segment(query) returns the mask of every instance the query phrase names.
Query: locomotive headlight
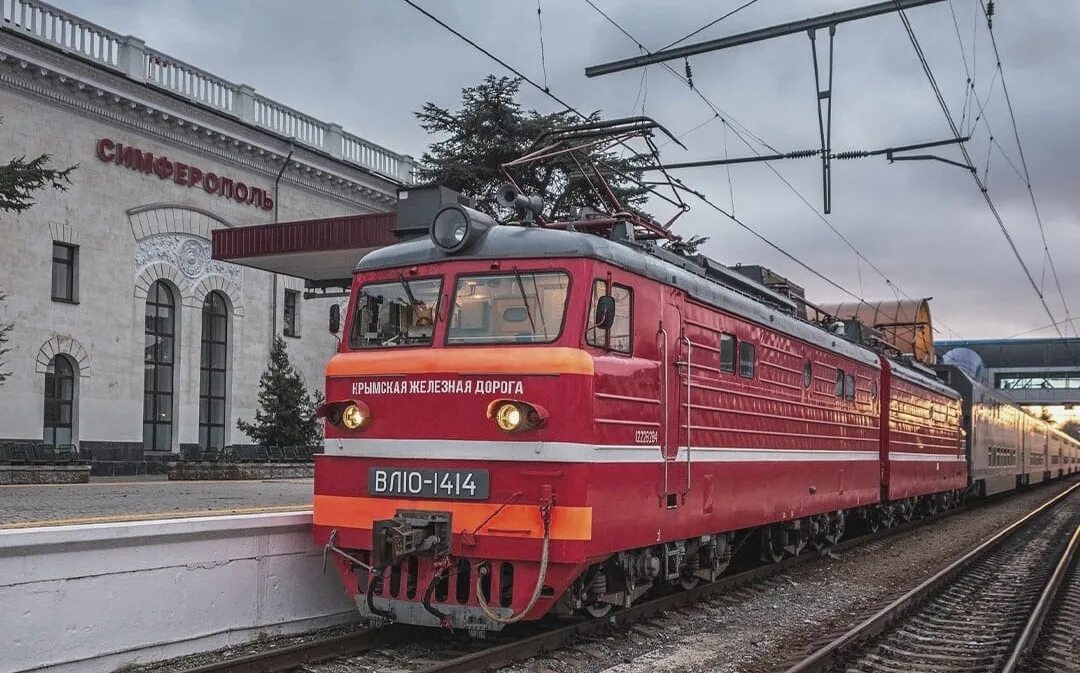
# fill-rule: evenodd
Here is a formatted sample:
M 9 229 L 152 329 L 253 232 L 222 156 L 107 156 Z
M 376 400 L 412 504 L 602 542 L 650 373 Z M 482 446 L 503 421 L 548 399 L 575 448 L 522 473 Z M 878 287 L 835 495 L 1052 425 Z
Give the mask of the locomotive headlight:
M 487 410 L 487 417 L 493 420 L 502 431 L 509 433 L 518 433 L 537 429 L 544 425 L 548 418 L 548 413 L 543 407 L 527 402 L 519 400 L 497 399 L 490 403 Z
M 342 410 L 341 420 L 342 424 L 348 429 L 355 430 L 363 426 L 368 421 L 368 415 L 355 404 L 350 404 Z
M 521 426 L 524 419 L 521 411 L 515 403 L 504 403 L 495 411 L 495 420 L 497 425 L 504 431 L 511 432 L 518 430 Z
M 451 205 L 445 207 L 437 213 L 432 223 L 430 234 L 433 243 L 446 252 L 451 253 L 459 252 L 477 240 L 490 228 L 496 225 L 495 221 L 486 214 L 468 207 L 457 205 Z

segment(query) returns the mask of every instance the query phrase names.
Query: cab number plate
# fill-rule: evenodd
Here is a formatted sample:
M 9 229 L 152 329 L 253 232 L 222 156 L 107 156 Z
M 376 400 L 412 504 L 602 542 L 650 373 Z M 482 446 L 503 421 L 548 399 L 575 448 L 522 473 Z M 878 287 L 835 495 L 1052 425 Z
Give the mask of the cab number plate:
M 368 471 L 368 492 L 372 495 L 477 500 L 487 499 L 489 494 L 489 474 L 487 470 L 463 470 L 409 469 L 370 467 Z

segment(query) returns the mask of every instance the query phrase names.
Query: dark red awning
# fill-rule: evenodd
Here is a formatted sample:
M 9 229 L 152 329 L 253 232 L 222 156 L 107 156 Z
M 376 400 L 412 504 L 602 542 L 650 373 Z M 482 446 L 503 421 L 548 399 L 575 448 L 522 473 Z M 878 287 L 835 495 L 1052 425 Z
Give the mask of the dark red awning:
M 395 213 L 370 214 L 216 229 L 212 234 L 213 258 L 253 268 L 304 278 L 314 285 L 340 284 L 349 287 L 353 269 L 361 257 L 374 249 L 395 243 L 399 240 L 393 232 L 396 219 Z

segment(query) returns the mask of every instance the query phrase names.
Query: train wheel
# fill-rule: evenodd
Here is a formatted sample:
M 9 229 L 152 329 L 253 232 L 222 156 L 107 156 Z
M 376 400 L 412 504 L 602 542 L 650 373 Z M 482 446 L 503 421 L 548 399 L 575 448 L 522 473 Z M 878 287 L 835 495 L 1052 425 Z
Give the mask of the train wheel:
M 911 500 L 903 500 L 895 504 L 896 510 L 896 517 L 899 523 L 907 523 L 911 521 L 915 514 L 915 509 Z
M 810 518 L 810 540 L 808 545 L 812 551 L 821 551 L 827 544 L 826 536 L 829 524 L 828 515 L 823 514 L 821 515 L 816 515 Z
M 937 515 L 939 511 L 939 504 L 936 496 L 927 496 L 921 505 L 926 516 L 926 517 L 931 518 Z
M 601 618 L 606 616 L 613 610 L 614 606 L 610 603 L 591 603 L 583 606 L 584 610 L 593 618 Z
M 679 577 L 678 583 L 681 588 L 685 590 L 691 590 L 700 584 L 701 578 L 695 575 L 685 575 L 685 574 Z
M 810 526 L 807 520 L 797 520 L 799 521 L 789 522 L 784 528 L 785 538 L 784 551 L 787 555 L 796 556 L 806 547 L 811 538 Z
M 843 511 L 838 511 L 828 516 L 828 525 L 825 531 L 825 539 L 828 546 L 835 546 L 843 536 L 846 530 L 846 517 Z
M 876 509 L 875 515 L 880 521 L 881 527 L 885 529 L 890 529 L 896 526 L 897 524 L 895 512 L 892 507 L 887 506 L 883 506 Z
M 761 542 L 761 560 L 766 562 L 773 563 L 778 562 L 783 559 L 787 536 L 786 532 L 781 524 L 773 524 L 762 528 L 760 532 Z

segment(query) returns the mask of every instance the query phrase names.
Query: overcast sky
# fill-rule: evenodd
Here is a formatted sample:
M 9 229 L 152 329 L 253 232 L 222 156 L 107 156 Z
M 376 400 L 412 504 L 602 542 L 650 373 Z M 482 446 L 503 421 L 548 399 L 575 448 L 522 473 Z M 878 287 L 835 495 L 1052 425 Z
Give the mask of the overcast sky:
M 500 67 L 399 0 L 245 0 L 54 0 L 58 5 L 119 32 L 141 36 L 148 45 L 224 77 L 398 151 L 419 157 L 430 140 L 411 115 L 427 101 L 455 107 L 462 86 L 474 84 L 490 73 L 506 74 Z M 938 162 L 888 163 L 881 157 L 834 163 L 832 224 L 909 296 L 933 297 L 932 309 L 942 337 L 1006 337 L 1051 323 L 967 171 Z M 1078 102 L 1080 3 L 1036 0 L 995 2 L 994 28 L 1045 232 L 1069 307 L 1080 316 L 1080 211 Z M 961 119 L 966 76 L 960 40 L 997 147 L 981 120 L 968 147 L 983 178 L 989 156 L 989 192 L 1057 320 L 1066 315 L 1048 266 L 1025 184 L 1008 162 L 1022 170 L 986 27 L 975 0 L 953 0 L 960 42 L 948 2 L 907 11 L 955 119 Z M 897 14 L 839 25 L 835 45 L 833 146 L 837 149 L 869 149 L 948 138 L 951 134 Z M 578 109 L 616 117 L 644 111 L 678 134 L 687 133 L 714 115 L 689 88 L 658 66 L 637 70 L 587 80 L 585 66 L 637 54 L 638 48 L 583 0 L 541 0 L 548 85 Z M 758 231 L 837 282 L 868 299 L 893 298 L 893 290 L 821 221 L 820 164 L 813 159 L 773 164 L 814 207 L 809 208 L 763 164 L 738 165 L 729 171 L 716 167 L 680 171 L 682 177 Z M 692 58 L 694 84 L 733 120 L 781 151 L 816 147 L 818 140 L 810 41 L 804 33 Z M 420 1 L 422 5 L 530 76 L 543 81 L 536 2 L 523 0 Z M 804 285 L 813 299 L 823 302 L 848 298 L 700 202 L 690 201 L 694 209 L 677 224 L 680 233 L 710 235 L 705 252 L 726 263 L 762 263 Z M 592 0 L 647 48 L 658 49 L 745 2 L 741 0 L 676 2 Z M 864 0 L 761 0 L 693 38 L 706 39 L 868 3 Z M 735 135 L 715 119 L 683 137 L 690 150 L 665 147 L 664 160 L 679 162 L 750 152 Z M 522 102 L 543 112 L 559 109 L 557 103 L 530 89 Z M 670 213 L 660 203 L 650 208 L 662 220 Z M 940 154 L 959 160 L 956 149 L 944 148 Z M 1055 335 L 1049 326 L 1026 336 Z

